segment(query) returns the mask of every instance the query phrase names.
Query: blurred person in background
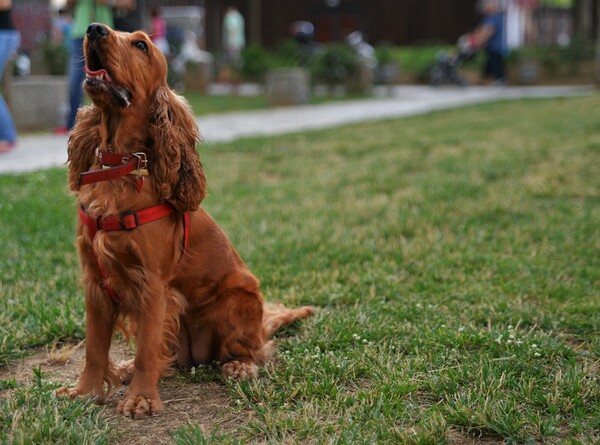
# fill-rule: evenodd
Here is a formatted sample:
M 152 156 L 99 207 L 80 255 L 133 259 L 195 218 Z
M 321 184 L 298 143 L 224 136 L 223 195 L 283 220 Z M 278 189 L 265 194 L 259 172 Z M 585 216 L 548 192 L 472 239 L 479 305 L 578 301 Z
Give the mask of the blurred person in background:
M 245 22 L 243 17 L 236 7 L 229 6 L 225 14 L 223 22 L 223 48 L 225 52 L 226 64 L 229 68 L 234 84 L 239 83 L 239 73 L 243 62 L 241 53 L 245 45 Z
M 140 27 L 136 11 L 137 7 L 136 0 L 130 0 L 127 2 L 114 2 L 113 13 L 114 29 L 119 31 L 130 32 L 134 32 L 140 29 Z
M 20 33 L 15 27 L 12 18 L 12 0 L 0 0 L 0 79 L 4 73 L 4 70 L 9 59 L 19 47 L 20 43 Z M 16 128 L 11 114 L 3 97 L 0 94 L 0 153 L 8 151 L 15 146 L 17 137 Z
M 76 115 L 78 110 L 81 105 L 83 96 L 83 82 L 85 78 L 84 68 L 83 41 L 88 27 L 90 23 L 97 22 L 103 23 L 114 29 L 113 13 L 112 9 L 117 8 L 125 10 L 132 10 L 135 6 L 135 0 L 67 0 L 67 7 L 73 12 L 73 21 L 71 35 L 71 51 L 69 69 L 69 97 L 70 111 L 67 123 L 67 130 L 71 130 L 75 124 Z
M 505 26 L 501 0 L 481 0 L 479 5 L 484 16 L 482 22 L 474 32 L 472 36 L 477 46 L 485 49 L 486 57 L 486 62 L 482 73 L 484 79 L 492 77 L 495 84 L 506 84 L 506 74 L 504 60 L 506 49 Z
M 60 8 L 57 13 L 57 14 L 53 19 L 52 28 L 52 32 L 53 40 L 54 44 L 64 46 L 68 51 L 70 48 L 71 34 L 71 30 L 72 18 L 69 11 L 65 8 Z
M 153 42 L 161 51 L 164 55 L 168 55 L 170 51 L 169 46 L 167 39 L 167 25 L 166 20 L 162 16 L 159 8 L 155 6 L 151 11 L 151 26 L 150 37 Z

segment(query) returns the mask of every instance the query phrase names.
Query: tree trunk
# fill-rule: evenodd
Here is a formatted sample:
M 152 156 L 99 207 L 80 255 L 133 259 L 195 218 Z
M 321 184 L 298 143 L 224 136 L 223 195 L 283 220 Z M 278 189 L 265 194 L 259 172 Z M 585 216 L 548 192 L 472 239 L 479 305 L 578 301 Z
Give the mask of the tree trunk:
M 596 8 L 596 24 L 597 22 L 596 30 L 595 53 L 594 74 L 594 80 L 597 85 L 600 85 L 600 6 Z
M 574 34 L 575 38 L 582 42 L 591 42 L 595 37 L 593 33 L 593 12 L 594 0 L 576 0 L 574 6 L 574 23 L 575 27 Z
M 261 27 L 262 29 L 261 20 L 261 0 L 250 0 L 249 11 L 249 42 L 252 44 L 262 44 L 261 33 Z

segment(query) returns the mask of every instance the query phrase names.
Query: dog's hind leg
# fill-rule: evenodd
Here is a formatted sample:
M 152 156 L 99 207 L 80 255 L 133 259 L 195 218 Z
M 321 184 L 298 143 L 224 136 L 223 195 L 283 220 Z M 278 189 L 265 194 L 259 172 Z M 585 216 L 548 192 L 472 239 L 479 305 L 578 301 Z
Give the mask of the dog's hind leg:
M 273 333 L 284 324 L 288 324 L 300 319 L 305 318 L 314 313 L 314 309 L 310 307 L 304 307 L 297 309 L 289 309 L 282 306 L 265 305 L 259 287 L 258 281 L 249 271 L 240 271 L 232 274 L 225 279 L 221 285 L 216 308 L 212 310 L 209 316 L 214 327 L 214 338 L 217 343 L 218 358 L 223 364 L 223 374 L 228 377 L 241 379 L 255 377 L 258 373 L 258 366 L 268 360 L 272 354 L 273 348 L 273 343 L 270 339 Z
M 231 274 L 220 284 L 215 304 L 205 316 L 207 321 L 213 328 L 212 335 L 216 359 L 222 363 L 223 374 L 227 377 L 242 379 L 255 377 L 258 373 L 258 365 L 262 363 L 270 356 L 271 348 L 270 342 L 266 341 L 262 325 L 263 313 L 263 299 L 259 289 L 258 281 L 249 271 L 239 271 Z

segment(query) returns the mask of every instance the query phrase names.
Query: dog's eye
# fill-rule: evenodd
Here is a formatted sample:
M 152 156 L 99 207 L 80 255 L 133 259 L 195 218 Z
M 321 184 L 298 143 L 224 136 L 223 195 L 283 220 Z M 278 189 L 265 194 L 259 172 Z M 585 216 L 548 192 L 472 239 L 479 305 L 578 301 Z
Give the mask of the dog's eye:
M 147 52 L 148 48 L 147 43 L 143 41 L 136 41 L 132 43 L 139 49 L 145 52 Z

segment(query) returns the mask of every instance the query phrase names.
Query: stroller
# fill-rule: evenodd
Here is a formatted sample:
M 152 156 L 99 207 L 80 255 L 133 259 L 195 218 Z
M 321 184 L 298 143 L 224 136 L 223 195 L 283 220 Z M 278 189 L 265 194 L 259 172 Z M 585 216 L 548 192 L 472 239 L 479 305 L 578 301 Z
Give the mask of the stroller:
M 451 55 L 446 51 L 439 51 L 435 60 L 429 69 L 427 75 L 427 79 L 432 86 L 439 86 L 443 84 L 453 84 L 461 86 L 467 86 L 469 82 L 460 74 L 460 68 L 477 53 L 477 46 L 472 34 L 465 34 L 460 37 L 457 42 L 458 54 Z

